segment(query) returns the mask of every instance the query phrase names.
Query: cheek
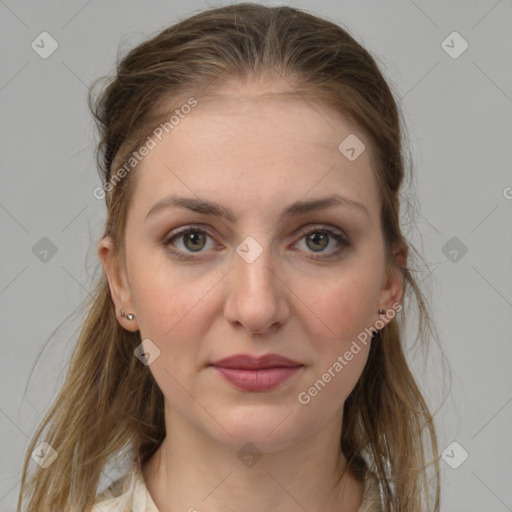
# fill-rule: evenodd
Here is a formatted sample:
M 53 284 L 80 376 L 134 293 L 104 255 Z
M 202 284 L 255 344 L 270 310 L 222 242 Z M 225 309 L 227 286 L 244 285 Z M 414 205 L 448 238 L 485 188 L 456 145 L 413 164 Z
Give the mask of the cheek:
M 308 324 L 303 326 L 306 331 L 311 333 L 311 340 L 325 340 L 329 345 L 340 349 L 371 325 L 375 318 L 376 309 L 375 302 L 378 293 L 377 278 L 368 268 L 363 272 L 357 274 L 347 273 L 323 282 L 322 286 L 304 283 L 302 287 L 297 287 L 295 291 L 297 295 L 305 305 L 303 320 Z
M 157 284 L 139 289 L 137 295 L 137 310 L 139 314 L 139 327 L 142 338 L 151 338 L 160 348 L 174 354 L 176 358 L 180 357 L 186 348 L 191 353 L 197 340 L 201 338 L 204 329 L 206 314 L 201 300 L 204 295 L 198 288 L 192 289 L 187 285 L 178 284 L 174 282 L 169 282 L 169 287 L 165 287 L 165 281 Z
M 189 316 L 194 314 L 195 309 L 207 291 L 209 283 L 214 280 L 207 277 L 199 279 L 189 271 L 183 271 L 180 266 L 172 263 L 162 248 L 152 248 L 148 251 L 133 247 L 128 264 L 132 297 L 138 316 L 141 335 L 159 340 L 163 343 L 172 338 L 182 340 L 181 336 L 177 337 L 176 333 L 183 329 Z
M 174 407 L 183 412 L 191 407 L 190 397 L 202 394 L 201 383 L 194 379 L 203 361 L 201 349 L 208 323 L 207 300 L 207 292 L 215 283 L 208 286 L 209 280 L 192 283 L 185 281 L 176 274 L 172 273 L 168 270 L 160 272 L 153 266 L 153 270 L 140 273 L 134 283 L 136 305 L 139 316 L 139 328 L 142 340 L 149 339 L 158 347 L 159 355 L 150 366 L 150 371 L 167 400 L 171 400 Z
M 367 266 L 365 272 L 341 274 L 336 280 L 331 280 L 320 287 L 304 286 L 297 293 L 308 307 L 304 309 L 302 329 L 307 333 L 315 363 L 310 372 L 308 380 L 300 391 L 306 394 L 305 398 L 321 417 L 331 414 L 341 407 L 359 379 L 367 361 L 371 340 L 369 329 L 375 319 L 375 299 L 377 292 L 378 276 Z
M 205 363 L 201 350 L 202 344 L 211 326 L 211 315 L 215 313 L 211 301 L 215 294 L 217 285 L 222 282 L 222 273 L 214 271 L 200 274 L 191 267 L 185 271 L 180 265 L 172 264 L 165 255 L 156 255 L 154 251 L 148 253 L 133 251 L 129 268 L 133 302 L 138 314 L 138 324 L 142 341 L 149 338 L 160 350 L 159 358 L 151 366 L 152 373 L 168 380 L 171 374 L 181 381 L 190 377 L 197 370 L 198 366 Z
M 310 408 L 310 421 L 320 422 L 331 416 L 341 409 L 345 401 L 356 385 L 363 371 L 367 361 L 371 342 L 370 332 L 364 332 L 371 326 L 372 310 L 371 303 L 372 295 L 369 289 L 364 287 L 362 281 L 350 280 L 348 290 L 341 282 L 338 287 L 333 286 L 320 295 L 310 298 L 310 303 L 314 305 L 315 315 L 309 315 L 308 326 L 302 326 L 308 333 L 314 362 L 297 396 L 297 400 L 302 406 Z
M 318 428 L 326 421 L 342 411 L 345 402 L 357 383 L 362 373 L 368 357 L 369 349 L 369 344 L 365 345 L 359 343 L 356 355 L 349 351 L 352 355 L 350 360 L 344 359 L 345 352 L 339 355 L 341 359 L 339 360 L 337 355 L 324 366 L 315 370 L 314 375 L 304 388 L 300 390 L 296 397 L 299 408 L 303 408 L 302 417 L 309 423 L 308 428 Z

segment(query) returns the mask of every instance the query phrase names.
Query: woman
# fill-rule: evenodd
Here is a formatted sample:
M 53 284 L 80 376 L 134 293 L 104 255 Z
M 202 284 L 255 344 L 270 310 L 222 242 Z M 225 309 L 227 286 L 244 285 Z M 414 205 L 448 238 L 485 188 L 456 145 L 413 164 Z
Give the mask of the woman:
M 401 233 L 399 194 L 404 175 L 399 111 L 389 87 L 370 54 L 339 26 L 293 8 L 242 4 L 206 11 L 179 22 L 131 51 L 120 63 L 115 77 L 91 106 L 102 135 L 97 154 L 104 185 L 93 193 L 106 200 L 108 219 L 97 249 L 104 272 L 96 288 L 63 388 L 32 441 L 26 457 L 18 510 L 23 492 L 31 491 L 28 510 L 124 511 L 227 510 L 343 510 L 349 512 L 439 510 L 439 471 L 436 436 L 432 417 L 408 367 L 402 348 L 405 321 L 404 298 L 414 295 L 419 312 L 421 336 L 427 332 L 430 322 L 424 298 L 410 270 L 410 246 Z M 129 471 L 102 493 L 96 493 L 103 468 L 126 447 L 132 455 Z M 28 461 L 43 440 L 46 444 L 30 485 L 25 483 Z M 430 503 L 427 468 L 434 466 L 434 500 Z M 425 432 L 433 457 L 427 461 Z

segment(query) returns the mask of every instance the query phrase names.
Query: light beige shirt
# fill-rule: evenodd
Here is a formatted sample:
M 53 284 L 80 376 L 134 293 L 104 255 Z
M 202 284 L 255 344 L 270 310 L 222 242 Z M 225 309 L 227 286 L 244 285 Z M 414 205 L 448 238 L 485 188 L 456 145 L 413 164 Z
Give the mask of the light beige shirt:
M 143 473 L 137 462 L 134 462 L 127 474 L 118 480 L 114 482 L 96 498 L 95 504 L 91 512 L 159 512 L 145 484 Z M 375 475 L 371 472 L 368 472 L 364 484 L 364 492 L 362 504 L 356 512 L 381 512 L 380 500 L 377 480 Z

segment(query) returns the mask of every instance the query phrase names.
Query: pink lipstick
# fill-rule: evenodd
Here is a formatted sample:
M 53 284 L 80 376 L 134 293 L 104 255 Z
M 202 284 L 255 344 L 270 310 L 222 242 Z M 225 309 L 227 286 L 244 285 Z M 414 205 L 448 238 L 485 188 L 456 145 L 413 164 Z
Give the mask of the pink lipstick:
M 302 364 L 277 354 L 268 354 L 264 356 L 257 357 L 246 354 L 239 354 L 219 360 L 211 364 L 222 377 L 235 386 L 246 391 L 257 392 L 268 391 L 278 386 L 286 381 L 298 372 L 303 366 Z

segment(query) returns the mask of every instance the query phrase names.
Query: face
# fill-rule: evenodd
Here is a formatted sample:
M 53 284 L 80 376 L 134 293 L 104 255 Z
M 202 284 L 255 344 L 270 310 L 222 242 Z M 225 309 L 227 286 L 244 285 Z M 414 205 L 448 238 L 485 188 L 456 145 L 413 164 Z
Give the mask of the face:
M 224 445 L 239 447 L 249 440 L 263 451 L 279 450 L 308 437 L 334 422 L 340 429 L 344 401 L 355 386 L 366 363 L 371 339 L 360 334 L 385 316 L 377 314 L 380 307 L 387 311 L 402 298 L 402 281 L 398 271 L 385 269 L 377 184 L 370 163 L 370 142 L 363 132 L 327 107 L 301 99 L 267 92 L 283 91 L 275 86 L 227 85 L 211 96 L 197 98 L 198 103 L 146 156 L 136 170 L 136 181 L 127 217 L 124 264 L 113 260 L 109 239 L 102 240 L 98 247 L 121 325 L 131 331 L 139 330 L 151 363 L 149 367 L 165 397 L 166 417 Z M 268 369 L 227 369 L 211 365 L 221 359 L 242 354 L 257 357 L 274 353 L 294 361 L 294 367 Z M 367 147 L 355 160 L 349 160 L 337 146 L 352 133 Z M 119 315 L 121 308 L 136 315 L 131 322 Z M 173 205 L 169 196 L 191 200 Z M 338 200 L 314 203 L 335 195 Z

